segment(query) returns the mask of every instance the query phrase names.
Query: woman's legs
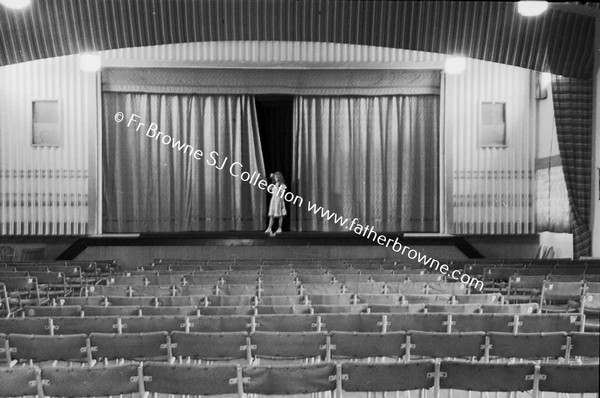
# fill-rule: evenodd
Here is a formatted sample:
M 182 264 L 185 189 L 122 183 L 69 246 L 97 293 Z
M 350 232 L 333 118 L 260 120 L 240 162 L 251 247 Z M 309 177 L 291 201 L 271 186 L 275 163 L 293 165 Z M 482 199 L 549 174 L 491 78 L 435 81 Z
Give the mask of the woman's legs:
M 265 233 L 272 233 L 272 228 L 274 220 L 274 219 L 271 215 L 269 218 L 269 223 L 267 229 L 266 228 Z
M 278 217 L 279 224 L 278 224 L 279 226 L 277 230 L 276 229 L 276 233 L 281 233 L 282 231 L 283 217 Z

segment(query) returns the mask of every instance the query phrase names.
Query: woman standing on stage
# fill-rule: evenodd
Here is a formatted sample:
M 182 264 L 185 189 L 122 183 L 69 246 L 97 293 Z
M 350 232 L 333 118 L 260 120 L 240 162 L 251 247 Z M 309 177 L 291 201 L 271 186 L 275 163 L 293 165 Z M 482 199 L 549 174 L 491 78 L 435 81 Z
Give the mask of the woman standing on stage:
M 271 191 L 272 195 L 270 202 L 268 213 L 269 219 L 269 223 L 265 233 L 273 235 L 272 229 L 275 217 L 279 222 L 279 226 L 275 233 L 276 234 L 282 232 L 283 217 L 287 214 L 283 197 L 286 187 L 284 180 L 283 175 L 279 170 L 270 175 L 274 187 Z

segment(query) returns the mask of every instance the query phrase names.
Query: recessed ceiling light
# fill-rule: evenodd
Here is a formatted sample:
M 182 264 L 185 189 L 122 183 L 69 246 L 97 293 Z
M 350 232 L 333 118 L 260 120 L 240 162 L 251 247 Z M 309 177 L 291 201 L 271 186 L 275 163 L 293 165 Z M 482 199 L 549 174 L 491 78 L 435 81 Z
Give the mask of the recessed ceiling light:
M 459 74 L 465 71 L 466 67 L 466 59 L 463 57 L 448 57 L 445 62 L 444 70 L 446 74 L 453 75 Z
M 0 4 L 1 4 L 6 7 L 12 9 L 22 9 L 30 5 L 31 4 L 31 0 L 0 0 Z
M 80 54 L 80 69 L 85 72 L 98 72 L 101 68 L 101 56 L 94 54 Z
M 548 1 L 519 1 L 517 7 L 519 13 L 524 16 L 537 16 L 541 14 L 547 10 L 548 6 Z

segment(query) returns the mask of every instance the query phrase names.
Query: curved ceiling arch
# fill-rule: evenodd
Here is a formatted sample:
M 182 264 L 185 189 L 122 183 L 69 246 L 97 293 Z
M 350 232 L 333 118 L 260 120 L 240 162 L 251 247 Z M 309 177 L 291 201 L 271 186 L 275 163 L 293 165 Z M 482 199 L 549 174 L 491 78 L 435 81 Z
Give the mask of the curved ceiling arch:
M 447 54 L 454 54 L 572 77 L 588 78 L 592 75 L 593 61 L 594 17 L 551 9 L 541 16 L 533 18 L 522 17 L 516 11 L 516 3 L 499 2 L 324 0 L 34 0 L 28 9 L 17 11 L 0 6 L 0 66 L 33 60 L 85 52 L 176 43 L 211 41 L 310 41 L 379 46 Z

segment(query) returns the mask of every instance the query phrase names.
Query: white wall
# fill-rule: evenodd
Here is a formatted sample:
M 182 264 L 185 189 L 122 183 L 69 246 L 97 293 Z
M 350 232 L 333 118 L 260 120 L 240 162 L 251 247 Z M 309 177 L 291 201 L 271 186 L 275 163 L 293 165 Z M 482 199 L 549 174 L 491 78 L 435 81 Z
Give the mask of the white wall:
M 96 75 L 79 72 L 77 55 L 0 67 L 0 191 L 4 200 L 0 210 L 0 234 L 72 234 L 97 232 L 98 196 L 96 190 L 97 99 L 98 93 Z M 447 232 L 467 234 L 516 234 L 533 232 L 534 214 L 535 107 L 532 89 L 532 73 L 524 69 L 469 59 L 466 72 L 457 76 L 448 76 L 443 88 L 446 106 L 442 122 L 446 144 L 446 167 L 442 172 L 446 195 L 441 201 L 447 204 Z M 375 47 L 323 43 L 261 42 L 205 42 L 113 50 L 102 53 L 103 64 L 138 66 L 142 67 L 175 65 L 191 67 L 217 65 L 260 67 L 374 67 L 441 68 L 445 55 Z M 46 98 L 60 99 L 65 145 L 61 148 L 33 148 L 29 145 L 31 137 L 30 116 L 31 100 Z M 507 125 L 508 147 L 500 149 L 481 149 L 477 141 L 480 101 L 505 101 L 507 105 Z M 83 198 L 58 206 L 51 206 L 19 200 L 7 202 L 6 198 L 24 198 L 37 194 L 57 194 L 65 198 Z M 27 177 L 27 170 L 70 170 L 59 178 Z

